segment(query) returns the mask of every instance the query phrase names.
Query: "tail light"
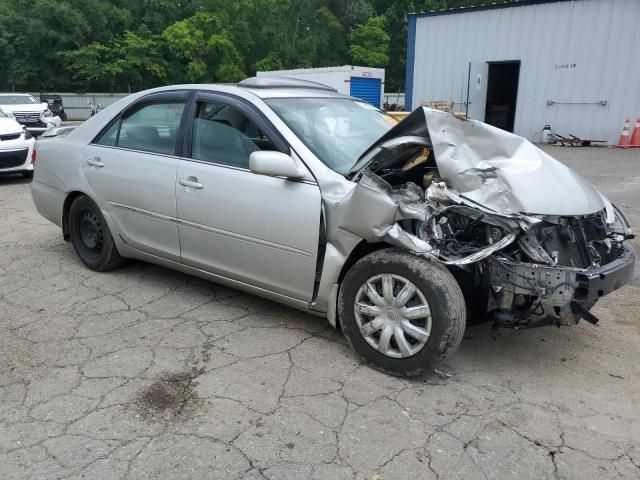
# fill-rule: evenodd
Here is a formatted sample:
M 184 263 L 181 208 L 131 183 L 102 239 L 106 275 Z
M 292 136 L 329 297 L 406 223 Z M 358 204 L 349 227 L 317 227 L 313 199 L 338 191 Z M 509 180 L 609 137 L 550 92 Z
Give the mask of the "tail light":
M 31 156 L 31 163 L 34 167 L 35 166 L 37 159 L 37 153 L 35 148 L 33 148 Z

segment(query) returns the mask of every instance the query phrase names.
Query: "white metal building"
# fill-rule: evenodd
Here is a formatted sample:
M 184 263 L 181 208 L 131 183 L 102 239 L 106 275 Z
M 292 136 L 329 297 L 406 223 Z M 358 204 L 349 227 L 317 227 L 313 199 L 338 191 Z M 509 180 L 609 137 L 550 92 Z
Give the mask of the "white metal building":
M 484 6 L 409 15 L 408 49 L 406 84 L 406 110 L 414 109 L 421 101 L 440 100 L 455 101 L 455 111 L 467 111 L 471 118 L 479 119 L 536 141 L 540 140 L 539 133 L 547 123 L 559 135 L 616 142 L 626 118 L 640 117 L 640 0 L 522 0 L 514 4 Z
M 383 96 L 385 73 L 384 69 L 345 65 L 337 67 L 315 68 L 257 72 L 257 76 L 279 76 L 309 80 L 335 88 L 338 92 L 360 98 L 380 108 Z

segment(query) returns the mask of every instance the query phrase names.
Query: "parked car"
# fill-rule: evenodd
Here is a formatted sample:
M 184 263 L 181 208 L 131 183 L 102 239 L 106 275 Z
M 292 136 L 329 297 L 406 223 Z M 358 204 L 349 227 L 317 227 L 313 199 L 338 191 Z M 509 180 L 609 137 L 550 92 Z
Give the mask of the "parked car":
M 46 102 L 40 103 L 32 96 L 28 94 L 0 94 L 0 107 L 6 112 L 11 112 L 17 121 L 33 134 L 37 135 L 45 131 L 50 128 L 60 126 L 61 122 L 60 117 L 54 115 L 48 107 Z
M 62 96 L 55 94 L 48 94 L 46 95 L 41 95 L 40 99 L 42 103 L 47 103 L 49 109 L 54 116 L 58 116 L 63 121 L 67 121 L 67 115 L 64 109 Z
M 13 117 L 10 113 L 6 113 L 0 107 L 0 174 L 13 174 L 20 173 L 27 177 L 31 177 L 33 173 L 34 148 L 35 140 L 29 131 L 25 130 Z
M 170 86 L 137 93 L 113 104 L 61 138 L 52 137 L 40 146 L 32 193 L 38 212 L 59 226 L 84 264 L 97 272 L 115 268 L 127 258 L 137 258 L 229 285 L 327 318 L 332 325 L 339 326 L 357 353 L 385 370 L 402 374 L 417 374 L 452 353 L 461 341 L 467 320 L 492 320 L 498 327 L 517 329 L 543 324 L 570 325 L 582 319 L 597 321 L 589 311 L 598 299 L 630 281 L 636 256 L 627 239 L 633 237 L 626 218 L 584 179 L 524 139 L 485 124 L 421 107 L 400 123 L 373 106 L 315 83 L 292 79 L 254 78 L 232 85 Z

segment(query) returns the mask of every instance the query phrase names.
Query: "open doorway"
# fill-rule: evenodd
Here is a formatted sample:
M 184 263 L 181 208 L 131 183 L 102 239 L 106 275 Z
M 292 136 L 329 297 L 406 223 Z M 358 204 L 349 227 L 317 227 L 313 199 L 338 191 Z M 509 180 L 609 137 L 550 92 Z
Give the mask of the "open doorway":
M 487 86 L 485 117 L 485 122 L 489 124 L 513 133 L 515 116 L 519 77 L 520 61 L 517 61 L 489 62 Z

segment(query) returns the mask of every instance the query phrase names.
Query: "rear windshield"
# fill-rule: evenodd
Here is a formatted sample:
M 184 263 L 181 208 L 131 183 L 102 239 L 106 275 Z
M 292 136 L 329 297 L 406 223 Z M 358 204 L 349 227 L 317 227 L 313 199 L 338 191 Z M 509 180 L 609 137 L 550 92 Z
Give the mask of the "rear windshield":
M 347 173 L 365 151 L 379 138 L 398 122 L 395 119 L 381 110 L 365 102 L 348 98 L 278 98 L 265 100 L 269 105 L 326 166 L 342 174 Z

